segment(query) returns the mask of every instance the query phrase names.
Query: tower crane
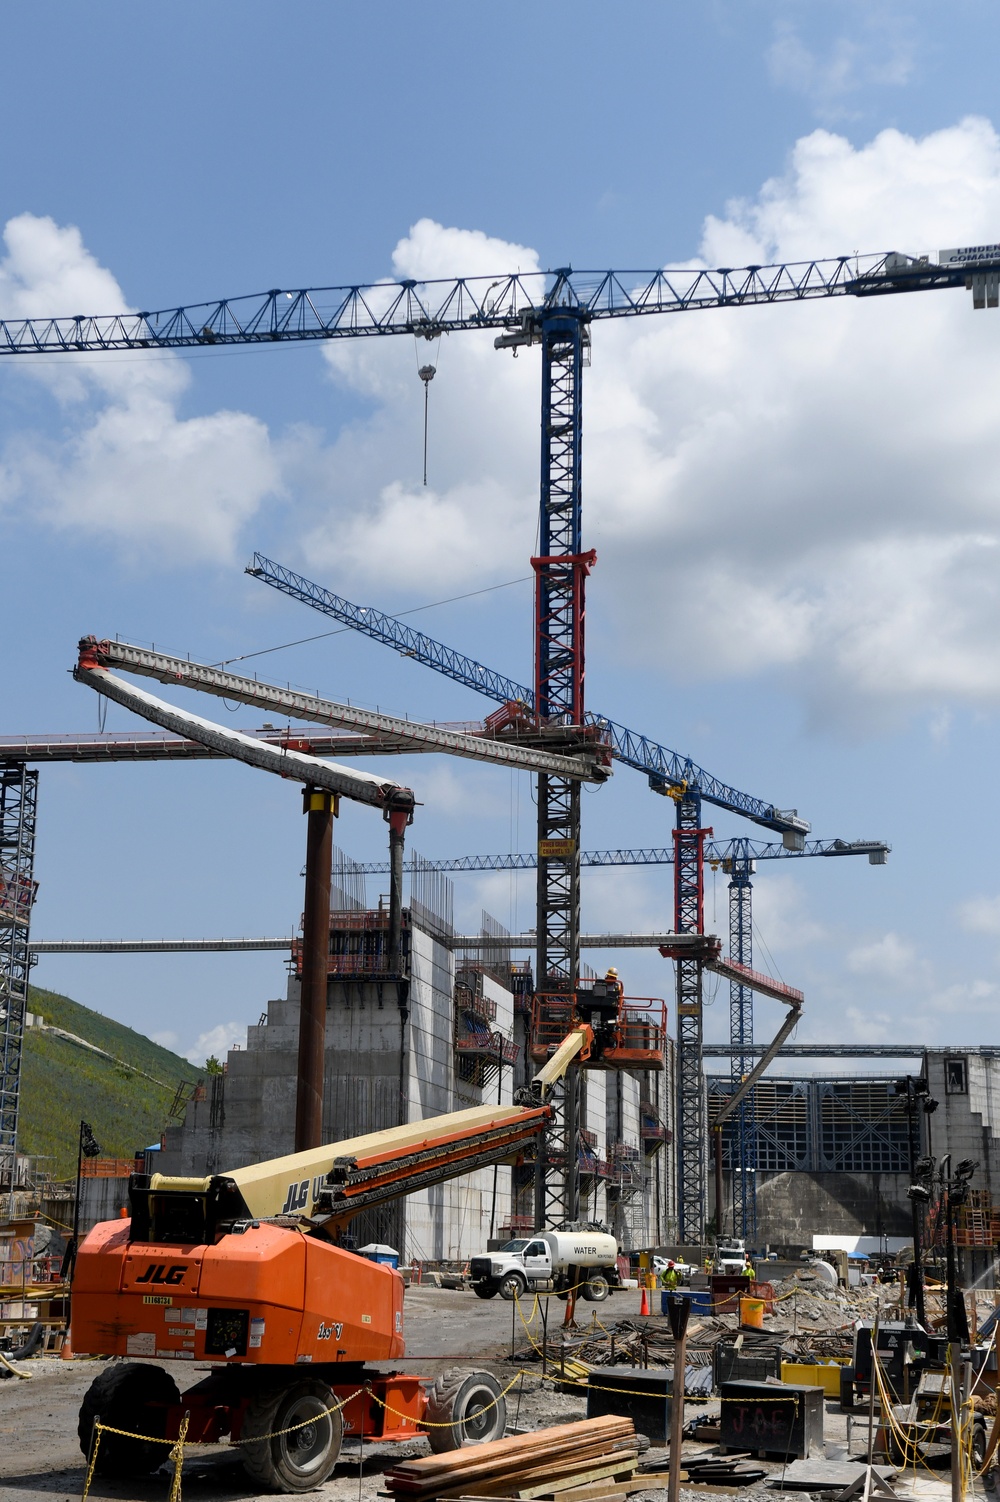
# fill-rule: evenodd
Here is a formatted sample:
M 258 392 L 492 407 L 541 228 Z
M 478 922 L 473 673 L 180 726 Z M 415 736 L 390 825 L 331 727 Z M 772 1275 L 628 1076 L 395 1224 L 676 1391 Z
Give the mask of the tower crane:
M 745 268 L 580 272 L 567 267 L 550 272 L 305 289 L 271 289 L 267 293 L 151 312 L 61 316 L 0 322 L 0 354 L 19 359 L 39 354 L 182 348 L 403 335 L 433 340 L 446 332 L 494 329 L 499 350 L 540 345 L 542 383 L 540 549 L 535 560 L 535 713 L 540 721 L 586 736 L 584 689 L 585 582 L 597 556 L 584 548 L 582 525 L 582 377 L 593 325 L 603 320 L 852 296 L 860 298 L 960 287 L 971 288 L 975 308 L 1000 304 L 1000 245 L 942 251 L 936 260 L 893 252 Z M 558 989 L 572 994 L 579 974 L 580 783 L 541 772 L 538 785 L 538 975 L 552 976 Z M 699 1238 L 704 1223 L 704 1107 L 701 1083 L 701 962 L 688 959 L 677 962 L 680 1238 Z M 698 931 L 702 919 L 704 831 L 701 787 L 671 785 L 675 806 L 675 924 L 684 931 Z M 568 1178 L 561 1212 L 575 1219 L 575 1189 Z

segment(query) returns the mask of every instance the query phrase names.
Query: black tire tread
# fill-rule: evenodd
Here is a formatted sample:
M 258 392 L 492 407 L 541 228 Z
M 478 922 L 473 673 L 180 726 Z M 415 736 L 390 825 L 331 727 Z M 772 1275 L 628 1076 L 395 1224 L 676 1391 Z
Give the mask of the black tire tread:
M 456 1367 L 447 1369 L 437 1377 L 428 1394 L 425 1417 L 429 1424 L 428 1437 L 432 1452 L 443 1453 L 463 1447 L 457 1437 L 454 1428 L 454 1404 L 461 1390 L 472 1378 L 483 1380 L 494 1386 L 499 1394 L 499 1385 L 490 1373 L 480 1370 Z M 504 1418 L 507 1412 L 504 1400 L 500 1397 Z
M 500 1285 L 499 1290 L 500 1296 L 508 1302 L 514 1302 L 514 1295 L 508 1296 L 504 1290 L 506 1284 L 516 1282 L 518 1286 L 517 1297 L 521 1297 L 527 1292 L 527 1279 L 515 1272 L 505 1274 L 499 1281 Z
M 289 1492 L 278 1471 L 270 1439 L 262 1438 L 282 1426 L 277 1421 L 282 1404 L 295 1392 L 308 1391 L 321 1400 L 325 1408 L 333 1405 L 334 1395 L 323 1382 L 316 1380 L 265 1388 L 249 1404 L 242 1423 L 240 1450 L 244 1469 L 250 1479 L 262 1490 L 281 1493 Z M 311 1478 L 307 1490 L 313 1490 L 326 1480 L 336 1464 L 340 1444 L 326 1474 Z M 339 1413 L 333 1421 L 341 1422 Z
M 82 1452 L 89 1459 L 95 1420 L 100 1419 L 114 1427 L 154 1434 L 159 1426 L 143 1419 L 142 1409 L 147 1402 L 177 1402 L 180 1389 L 164 1368 L 133 1362 L 125 1362 L 106 1367 L 95 1379 L 85 1394 L 79 1411 L 78 1434 Z M 147 1475 L 156 1470 L 167 1458 L 167 1446 L 160 1444 L 147 1444 L 113 1435 L 104 1435 L 101 1440 L 95 1470 L 100 1476 L 123 1477 Z

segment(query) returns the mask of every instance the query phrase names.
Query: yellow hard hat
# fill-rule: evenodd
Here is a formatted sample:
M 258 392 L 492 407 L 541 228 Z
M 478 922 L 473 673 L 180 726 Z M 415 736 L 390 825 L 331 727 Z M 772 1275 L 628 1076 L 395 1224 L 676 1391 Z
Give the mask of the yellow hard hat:
M 613 965 L 607 969 L 607 976 L 612 976 L 617 977 L 618 973 L 617 969 Z

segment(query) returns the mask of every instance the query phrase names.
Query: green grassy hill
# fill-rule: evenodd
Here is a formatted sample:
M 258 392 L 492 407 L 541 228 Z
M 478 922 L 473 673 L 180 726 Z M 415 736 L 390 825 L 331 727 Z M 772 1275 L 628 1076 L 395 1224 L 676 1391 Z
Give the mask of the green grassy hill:
M 120 1065 L 94 1054 L 72 1042 L 36 1028 L 26 1030 L 22 1072 L 18 1143 L 22 1153 L 39 1156 L 39 1168 L 61 1179 L 75 1176 L 79 1121 L 88 1120 L 104 1154 L 130 1159 L 136 1149 L 158 1140 L 165 1126 L 178 1082 L 194 1082 L 204 1071 L 136 1032 L 57 993 L 31 988 L 27 1009 L 50 1023 L 114 1055 Z M 160 1085 L 136 1072 L 152 1076 Z

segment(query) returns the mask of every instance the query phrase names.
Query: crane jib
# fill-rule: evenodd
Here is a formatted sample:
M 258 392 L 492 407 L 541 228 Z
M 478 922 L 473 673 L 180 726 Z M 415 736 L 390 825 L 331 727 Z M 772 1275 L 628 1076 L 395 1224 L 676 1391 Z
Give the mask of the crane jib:
M 517 704 L 534 713 L 535 692 L 375 608 L 356 605 L 261 554 L 255 553 L 246 573 L 297 600 L 339 621 L 501 704 Z M 811 827 L 793 811 L 779 809 L 771 803 L 746 795 L 708 773 L 689 758 L 670 750 L 598 713 L 585 711 L 584 724 L 598 730 L 610 746 L 614 758 L 644 773 L 657 792 L 696 787 L 704 799 L 788 836 L 797 845 Z
M 987 306 L 1000 273 L 1000 253 L 994 245 L 941 253 L 940 261 L 893 252 L 731 268 L 535 272 L 425 281 L 385 282 L 326 288 L 284 289 L 156 311 L 50 317 L 0 321 L 0 354 L 64 353 L 250 344 L 395 335 L 434 337 L 443 332 L 499 330 L 521 342 L 533 342 L 533 326 L 562 306 L 588 321 L 847 296 L 864 297 L 969 286 L 977 293 L 976 280 L 986 283 Z

